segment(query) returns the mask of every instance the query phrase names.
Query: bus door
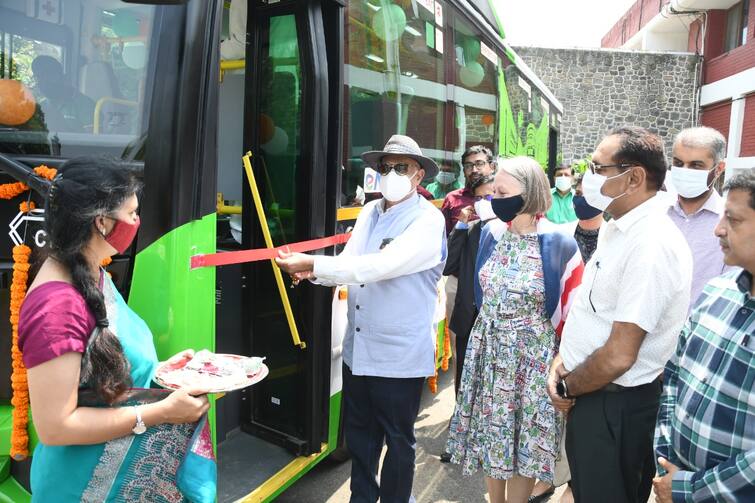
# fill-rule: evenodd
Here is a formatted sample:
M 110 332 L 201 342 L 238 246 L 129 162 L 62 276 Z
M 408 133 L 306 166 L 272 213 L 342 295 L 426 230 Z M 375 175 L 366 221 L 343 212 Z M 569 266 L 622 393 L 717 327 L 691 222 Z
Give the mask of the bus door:
M 335 233 L 336 194 L 340 193 L 340 135 L 343 5 L 332 0 L 281 1 L 248 1 L 246 52 L 243 64 L 226 62 L 227 67 L 244 66 L 243 83 L 233 81 L 233 72 L 227 72 L 221 83 L 221 149 L 224 142 L 224 113 L 233 114 L 233 102 L 226 98 L 238 84 L 243 86 L 243 152 L 252 151 L 251 162 L 266 215 L 266 221 L 275 247 Z M 218 501 L 231 501 L 244 496 L 298 458 L 322 452 L 327 441 L 330 416 L 330 308 L 333 291 L 304 282 L 294 287 L 284 273 L 285 287 L 303 346 L 295 346 L 269 260 L 238 266 L 233 273 L 218 269 L 220 304 L 217 316 L 217 350 L 242 351 L 255 356 L 265 356 L 270 373 L 264 381 L 246 390 L 225 395 L 218 403 Z M 218 187 L 241 195 L 241 249 L 266 247 L 246 176 L 238 164 L 230 184 L 220 175 Z M 238 225 L 231 220 L 231 234 L 239 237 Z M 238 303 L 234 304 L 232 291 L 239 291 Z

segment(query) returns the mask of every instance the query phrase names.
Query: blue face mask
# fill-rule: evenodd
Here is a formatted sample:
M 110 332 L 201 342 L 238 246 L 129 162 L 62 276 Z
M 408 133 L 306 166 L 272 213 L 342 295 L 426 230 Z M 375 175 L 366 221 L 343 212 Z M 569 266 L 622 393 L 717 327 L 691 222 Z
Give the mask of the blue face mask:
M 576 216 L 580 220 L 588 220 L 593 218 L 602 213 L 602 211 L 589 205 L 584 197 L 585 196 L 573 196 L 573 204 Z
M 491 202 L 492 209 L 495 214 L 501 221 L 508 222 L 512 221 L 520 212 L 524 205 L 524 201 L 521 195 L 514 196 L 503 198 L 494 198 Z

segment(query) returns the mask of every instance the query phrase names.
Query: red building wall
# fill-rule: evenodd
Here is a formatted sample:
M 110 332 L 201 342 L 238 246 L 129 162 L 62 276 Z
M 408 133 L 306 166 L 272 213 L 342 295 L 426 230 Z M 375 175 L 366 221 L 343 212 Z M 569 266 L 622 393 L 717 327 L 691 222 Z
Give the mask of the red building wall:
M 618 48 L 644 27 L 649 21 L 661 11 L 664 5 L 670 2 L 670 0 L 637 0 L 633 6 L 628 10 L 601 40 L 601 47 L 606 48 Z
M 729 127 L 731 112 L 731 103 L 729 100 L 728 102 L 716 104 L 702 109 L 701 118 L 702 125 L 708 126 L 717 130 L 722 133 L 725 138 L 728 138 L 729 132 Z
M 727 11 L 721 10 L 708 11 L 708 27 L 705 46 L 704 84 L 712 83 L 748 69 L 755 66 L 755 1 L 750 0 L 748 31 L 745 44 L 734 49 L 727 53 L 723 53 Z
M 688 40 L 688 52 L 699 54 L 703 49 L 703 23 L 702 19 L 698 19 L 690 24 L 690 28 Z
M 744 123 L 741 144 L 741 148 L 740 157 L 751 157 L 755 156 L 755 93 L 746 96 Z

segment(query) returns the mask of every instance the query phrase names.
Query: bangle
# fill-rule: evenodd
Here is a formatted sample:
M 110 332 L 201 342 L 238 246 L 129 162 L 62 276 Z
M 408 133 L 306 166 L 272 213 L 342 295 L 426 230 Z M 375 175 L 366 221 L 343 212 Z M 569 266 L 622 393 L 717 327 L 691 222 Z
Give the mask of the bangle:
M 137 405 L 133 407 L 136 415 L 136 420 L 135 425 L 132 430 L 133 434 L 139 435 L 143 434 L 147 429 L 145 424 L 142 418 L 140 409 Z

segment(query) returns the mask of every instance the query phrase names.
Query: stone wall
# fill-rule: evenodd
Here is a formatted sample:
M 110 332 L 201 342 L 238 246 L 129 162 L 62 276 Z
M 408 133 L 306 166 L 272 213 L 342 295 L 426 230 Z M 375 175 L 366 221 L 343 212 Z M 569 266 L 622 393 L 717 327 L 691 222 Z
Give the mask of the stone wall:
M 569 163 L 592 152 L 599 141 L 611 128 L 622 125 L 635 125 L 645 127 L 659 134 L 665 140 L 666 152 L 670 154 L 674 136 L 682 129 L 698 124 L 696 105 L 698 56 L 691 54 L 648 53 L 629 51 L 515 47 L 515 50 L 561 102 L 564 108 L 560 137 L 564 161 Z

